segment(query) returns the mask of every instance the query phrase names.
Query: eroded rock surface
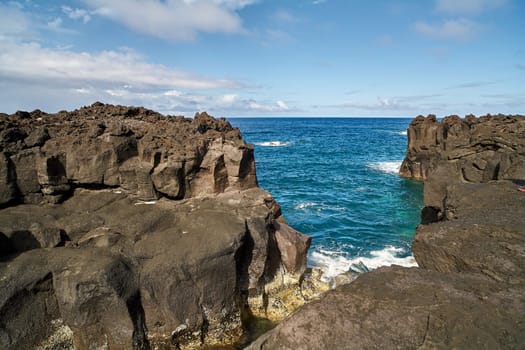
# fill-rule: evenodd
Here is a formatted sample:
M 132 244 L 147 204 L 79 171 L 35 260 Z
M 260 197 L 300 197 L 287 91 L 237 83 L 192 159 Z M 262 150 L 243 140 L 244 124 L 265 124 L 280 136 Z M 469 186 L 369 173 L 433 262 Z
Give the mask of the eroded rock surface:
M 516 190 L 516 184 L 508 181 L 498 181 L 484 184 L 458 184 L 448 187 L 445 204 L 447 220 L 427 225 L 421 225 L 417 228 L 412 247 L 416 260 L 421 267 L 443 272 L 466 272 L 483 274 L 498 282 L 513 285 L 525 286 L 525 194 Z
M 37 110 L 31 113 L 20 113 L 0 118 L 1 137 L 0 142 L 1 157 L 0 162 L 0 204 L 14 202 L 38 203 L 42 201 L 59 202 L 66 198 L 74 187 L 120 187 L 131 195 L 144 199 L 155 199 L 161 196 L 178 199 L 223 192 L 227 189 L 245 189 L 257 186 L 252 147 L 244 142 L 238 129 L 234 128 L 225 120 L 215 120 L 205 113 L 197 114 L 193 120 L 180 117 L 165 117 L 155 112 L 142 108 L 96 104 L 70 112 L 47 114 Z
M 204 113 L 197 114 L 193 120 L 180 117 L 167 117 L 142 108 L 95 104 L 89 107 L 51 115 L 38 111 L 1 115 L 0 171 L 0 349 L 55 348 L 98 349 L 142 349 L 199 348 L 206 345 L 235 343 L 242 336 L 245 318 L 253 314 L 265 316 L 267 303 L 277 292 L 300 283 L 310 239 L 287 226 L 278 205 L 267 192 L 257 187 L 253 148 L 242 140 L 240 132 L 224 120 L 216 120 Z
M 434 271 L 417 268 L 406 268 L 393 266 L 380 268 L 362 275 L 352 283 L 328 292 L 319 300 L 306 305 L 271 331 L 255 341 L 247 349 L 458 349 L 519 349 L 525 341 L 523 315 L 525 311 L 525 299 L 521 290 L 507 288 L 490 279 L 480 275 L 442 274 Z
M 462 119 L 457 116 L 448 116 L 439 121 L 432 114 L 427 117 L 419 116 L 412 121 L 408 129 L 408 142 L 407 153 L 400 169 L 400 175 L 408 178 L 425 181 L 425 204 L 428 208 L 426 214 L 428 221 L 440 219 L 444 212 L 443 203 L 446 193 L 446 187 L 455 183 L 484 183 L 496 180 L 525 180 L 525 116 L 489 115 L 478 118 L 470 115 Z

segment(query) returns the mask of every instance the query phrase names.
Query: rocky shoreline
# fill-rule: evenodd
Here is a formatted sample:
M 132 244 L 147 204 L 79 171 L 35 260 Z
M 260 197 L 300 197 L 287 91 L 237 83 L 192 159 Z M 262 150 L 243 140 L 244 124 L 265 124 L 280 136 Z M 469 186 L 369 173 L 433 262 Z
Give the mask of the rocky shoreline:
M 433 115 L 414 119 L 409 126 L 407 155 L 400 170 L 401 176 L 424 181 L 424 194 L 425 206 L 422 212 L 422 224 L 418 226 L 412 247 L 419 268 L 383 267 L 360 276 L 352 283 L 328 292 L 318 300 L 303 307 L 248 347 L 253 349 L 522 349 L 525 345 L 525 194 L 516 189 L 525 183 L 525 117 L 521 116 L 448 117 L 439 122 Z
M 407 349 L 426 348 L 519 349 L 525 345 L 525 194 L 515 189 L 525 183 L 525 116 L 446 117 L 440 122 L 433 116 L 414 118 L 408 130 L 409 144 L 399 175 L 425 182 L 425 206 L 411 247 L 420 268 L 382 267 L 318 296 L 329 288 L 305 265 L 310 238 L 288 226 L 271 195 L 258 187 L 252 146 L 245 143 L 239 130 L 202 112 L 193 119 L 161 115 L 148 109 L 96 104 L 73 111 L 48 114 L 37 110 L 0 116 L 0 349 L 186 349 L 245 344 L 256 319 L 263 325 L 286 319 L 249 345 L 248 349 Z
M 311 239 L 287 226 L 278 205 L 268 193 L 257 186 L 253 147 L 245 143 L 240 132 L 223 119 L 217 120 L 202 112 L 191 119 L 162 115 L 143 108 L 96 104 L 73 111 L 50 114 L 38 111 L 0 115 L 0 349 L 165 349 L 174 348 L 187 349 L 241 342 L 251 319 L 280 320 L 319 291 L 311 279 L 305 283 L 306 256 Z

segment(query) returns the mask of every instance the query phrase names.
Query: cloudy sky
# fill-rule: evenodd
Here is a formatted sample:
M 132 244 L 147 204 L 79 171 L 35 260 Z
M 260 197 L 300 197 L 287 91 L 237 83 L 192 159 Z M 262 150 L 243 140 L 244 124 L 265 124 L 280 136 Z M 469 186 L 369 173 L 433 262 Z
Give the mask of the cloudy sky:
M 39 0 L 0 1 L 0 111 L 11 113 L 17 110 L 41 109 L 50 112 L 73 109 L 99 101 L 107 103 L 143 106 L 165 113 L 191 116 L 197 111 L 208 111 L 217 116 L 411 116 L 433 113 L 439 116 L 450 114 L 525 113 L 525 0 L 378 0 L 372 1 L 320 0 Z

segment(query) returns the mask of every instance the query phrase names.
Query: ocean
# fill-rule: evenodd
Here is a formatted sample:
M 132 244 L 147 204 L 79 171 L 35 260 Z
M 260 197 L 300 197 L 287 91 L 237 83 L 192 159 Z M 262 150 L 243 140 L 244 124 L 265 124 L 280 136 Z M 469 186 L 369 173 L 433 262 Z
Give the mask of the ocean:
M 329 279 L 343 272 L 363 272 L 385 265 L 396 264 L 406 266 L 416 266 L 410 247 L 423 203 L 421 183 L 401 178 L 396 174 L 405 154 L 407 142 L 406 130 L 411 118 L 230 118 L 232 126 L 239 127 L 246 142 L 254 144 L 257 174 L 260 187 L 270 192 L 280 204 L 284 215 L 289 225 L 313 238 L 308 259 L 309 265 L 323 268 L 325 278 Z

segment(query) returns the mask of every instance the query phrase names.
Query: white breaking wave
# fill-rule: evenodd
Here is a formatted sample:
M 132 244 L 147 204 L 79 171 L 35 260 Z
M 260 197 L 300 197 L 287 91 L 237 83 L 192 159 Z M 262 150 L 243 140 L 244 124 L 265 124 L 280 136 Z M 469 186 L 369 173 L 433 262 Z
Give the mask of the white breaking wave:
M 254 143 L 259 146 L 270 147 L 284 147 L 289 146 L 293 143 L 289 142 L 273 141 L 270 141 L 266 142 L 260 142 Z
M 367 167 L 376 170 L 386 173 L 393 173 L 397 174 L 399 171 L 400 167 L 402 163 L 401 161 L 387 161 L 383 162 L 376 162 L 367 164 Z
M 407 130 L 405 130 L 403 131 L 397 132 L 398 135 L 401 135 L 406 136 L 407 134 Z
M 419 266 L 412 255 L 405 257 L 399 257 L 399 254 L 404 252 L 404 249 L 392 246 L 387 246 L 384 249 L 370 252 L 370 257 L 362 257 L 348 258 L 344 256 L 339 252 L 334 252 L 323 250 L 318 250 L 311 253 L 311 260 L 314 265 L 322 269 L 323 273 L 323 280 L 330 281 L 338 275 L 348 272 L 364 272 L 378 268 L 382 266 L 398 265 L 406 267 Z
M 302 202 L 294 206 L 294 209 L 298 210 L 307 208 L 316 206 L 317 204 L 314 202 Z
M 339 212 L 342 211 L 346 211 L 346 208 L 342 206 L 336 206 L 327 204 L 320 202 L 321 203 L 311 202 L 300 202 L 294 206 L 295 211 L 296 210 L 308 210 L 306 209 L 315 210 L 319 212 L 322 211 L 335 211 Z

